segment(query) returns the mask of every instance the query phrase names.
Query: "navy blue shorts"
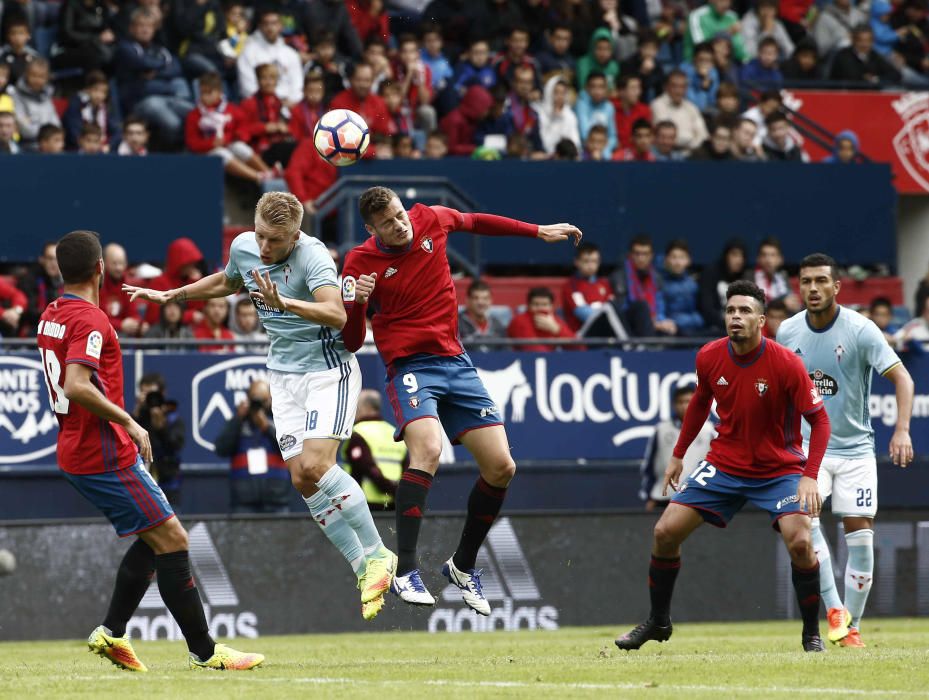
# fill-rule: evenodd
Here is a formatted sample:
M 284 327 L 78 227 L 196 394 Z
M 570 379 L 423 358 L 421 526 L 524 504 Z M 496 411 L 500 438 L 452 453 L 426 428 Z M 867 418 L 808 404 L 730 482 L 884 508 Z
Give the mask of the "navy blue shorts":
M 386 392 L 392 406 L 397 427 L 394 437 L 399 442 L 408 423 L 424 418 L 438 418 L 452 442 L 456 445 L 464 433 L 479 428 L 503 424 L 502 416 L 489 395 L 467 353 L 452 357 L 418 355 L 390 365 L 386 380 Z
M 718 469 L 704 459 L 681 486 L 681 490 L 672 498 L 672 502 L 693 508 L 701 514 L 705 521 L 718 527 L 725 527 L 737 512 L 748 502 L 769 513 L 774 528 L 778 529 L 777 521 L 784 515 L 809 513 L 800 507 L 796 491 L 802 474 L 793 474 L 772 478 L 750 478 L 731 475 Z
M 65 476 L 80 493 L 107 517 L 120 537 L 130 536 L 156 527 L 175 515 L 163 492 L 145 468 L 140 458 L 134 465 L 119 470 L 92 474 L 76 474 L 64 472 Z

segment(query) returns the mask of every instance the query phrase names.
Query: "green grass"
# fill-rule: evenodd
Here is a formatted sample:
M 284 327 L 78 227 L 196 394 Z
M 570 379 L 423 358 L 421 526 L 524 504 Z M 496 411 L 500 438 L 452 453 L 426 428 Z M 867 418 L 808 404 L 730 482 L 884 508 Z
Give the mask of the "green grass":
M 82 642 L 0 643 L 0 698 L 36 700 L 62 697 L 151 698 L 223 698 L 368 697 L 377 700 L 430 697 L 529 698 L 603 697 L 664 698 L 786 698 L 929 697 L 929 619 L 871 620 L 865 628 L 866 650 L 830 647 L 826 654 L 804 654 L 799 645 L 799 622 L 716 624 L 679 624 L 669 644 L 648 643 L 640 652 L 618 652 L 611 640 L 627 626 L 604 628 L 568 628 L 553 632 L 469 633 L 454 634 L 390 633 L 265 637 L 255 640 L 235 640 L 232 646 L 266 653 L 266 666 L 248 673 L 189 672 L 185 663 L 186 650 L 182 643 L 160 642 L 136 643 L 136 651 L 151 669 L 149 674 L 124 673 L 88 652 Z

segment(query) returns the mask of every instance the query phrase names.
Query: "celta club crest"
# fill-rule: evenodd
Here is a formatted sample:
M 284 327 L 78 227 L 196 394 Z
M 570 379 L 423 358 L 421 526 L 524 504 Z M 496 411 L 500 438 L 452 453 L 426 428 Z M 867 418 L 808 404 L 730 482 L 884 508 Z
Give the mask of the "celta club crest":
M 759 396 L 763 397 L 767 392 L 769 387 L 768 380 L 762 378 L 758 378 L 755 383 L 755 387 L 757 392 Z
M 429 253 L 433 253 L 433 241 L 429 236 L 423 239 L 421 245 L 422 249 Z
M 291 275 L 292 269 L 289 263 L 283 266 L 282 270 L 283 274 L 284 284 L 287 284 L 290 273 Z
M 929 191 L 929 93 L 907 93 L 891 103 L 903 122 L 902 128 L 892 140 L 897 156 L 909 175 L 924 189 Z
M 838 362 L 841 362 L 842 358 L 846 351 L 842 344 L 840 344 L 835 347 L 834 351 Z

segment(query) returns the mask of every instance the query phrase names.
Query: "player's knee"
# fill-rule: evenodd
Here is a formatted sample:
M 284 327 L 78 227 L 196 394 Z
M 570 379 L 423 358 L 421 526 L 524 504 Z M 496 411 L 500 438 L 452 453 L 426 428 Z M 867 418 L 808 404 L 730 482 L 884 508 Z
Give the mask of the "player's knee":
M 680 542 L 679 534 L 667 523 L 660 519 L 654 529 L 654 539 L 657 551 L 673 549 L 679 546 Z
M 493 485 L 507 486 L 514 477 L 516 470 L 516 465 L 513 459 L 507 454 L 499 460 L 498 464 L 491 470 L 490 476 L 496 483 Z
M 788 552 L 792 560 L 796 562 L 809 561 L 815 559 L 815 554 L 810 535 L 810 533 L 805 531 L 794 534 L 787 543 Z
M 410 449 L 410 466 L 418 469 L 422 469 L 428 471 L 434 471 L 438 465 L 442 449 L 441 440 L 433 440 L 425 441 L 417 445 L 415 450 Z
M 156 541 L 150 544 L 157 555 L 177 552 L 189 550 L 189 541 L 186 529 L 182 526 L 177 518 L 172 518 L 166 522 L 165 529 L 160 532 Z

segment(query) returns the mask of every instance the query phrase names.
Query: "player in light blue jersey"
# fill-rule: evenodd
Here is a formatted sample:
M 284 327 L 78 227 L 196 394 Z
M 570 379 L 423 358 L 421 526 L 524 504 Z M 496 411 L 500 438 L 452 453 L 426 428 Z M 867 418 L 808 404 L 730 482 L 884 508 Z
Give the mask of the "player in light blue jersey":
M 354 569 L 361 592 L 363 617 L 370 620 L 380 611 L 396 567 L 396 556 L 384 547 L 359 484 L 335 463 L 340 441 L 350 437 L 362 382 L 358 362 L 342 343 L 341 330 L 347 320 L 335 265 L 324 243 L 299 231 L 304 206 L 290 193 L 272 192 L 263 195 L 256 206 L 255 231 L 240 234 L 232 243 L 228 265 L 222 270 L 178 289 L 160 291 L 125 285 L 133 300 L 140 298 L 159 303 L 226 296 L 246 287 L 271 341 L 267 362 L 272 399 L 272 411 L 280 450 L 287 464 L 295 487 L 302 495 L 317 523 Z
M 777 333 L 777 341 L 795 352 L 805 365 L 822 396 L 833 430 L 819 474 L 818 485 L 823 500 L 832 495 L 832 513 L 842 516 L 848 553 L 845 580 L 844 606 L 836 588 L 827 541 L 821 531 L 818 518 L 813 519 L 813 542 L 824 574 L 820 579 L 822 596 L 827 608 L 830 641 L 848 647 L 864 647 L 858 629 L 873 578 L 873 522 L 877 509 L 877 472 L 873 431 L 870 423 L 869 404 L 872 370 L 889 379 L 895 386 L 898 420 L 889 448 L 892 462 L 905 468 L 914 458 L 909 428 L 914 392 L 913 380 L 875 323 L 835 302 L 840 288 L 835 261 L 825 254 L 812 254 L 803 259 L 800 266 L 800 291 L 807 310 L 783 322 Z

